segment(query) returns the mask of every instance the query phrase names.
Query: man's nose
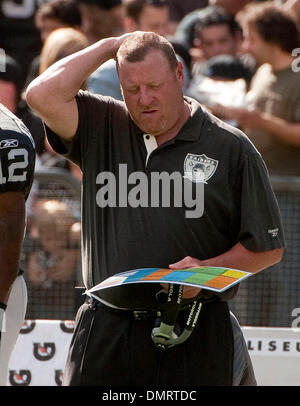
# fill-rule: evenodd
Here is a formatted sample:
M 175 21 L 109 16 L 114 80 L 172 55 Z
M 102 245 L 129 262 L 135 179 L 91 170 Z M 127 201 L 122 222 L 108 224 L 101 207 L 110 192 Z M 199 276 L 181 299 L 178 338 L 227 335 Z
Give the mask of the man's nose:
M 139 101 L 141 105 L 146 107 L 151 105 L 153 98 L 152 94 L 150 90 L 146 88 L 141 88 L 140 91 L 139 97 Z
M 242 51 L 246 53 L 246 52 L 250 52 L 251 50 L 251 44 L 247 39 L 243 39 L 245 40 L 242 43 Z

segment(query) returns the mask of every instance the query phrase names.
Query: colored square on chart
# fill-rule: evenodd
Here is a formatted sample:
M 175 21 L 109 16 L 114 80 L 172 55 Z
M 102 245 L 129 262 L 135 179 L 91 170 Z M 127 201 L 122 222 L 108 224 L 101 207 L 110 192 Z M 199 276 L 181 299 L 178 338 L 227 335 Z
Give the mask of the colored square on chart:
M 224 268 L 212 267 L 197 267 L 192 269 L 194 269 L 194 272 L 202 274 L 209 274 L 212 276 L 216 275 L 214 276 L 220 275 L 224 272 Z
M 147 268 L 149 269 L 144 269 L 138 270 L 127 277 L 125 282 L 128 283 L 132 282 L 139 281 L 150 274 L 159 269 L 157 268 Z
M 213 278 L 215 278 L 215 276 L 205 272 L 200 272 L 198 273 L 194 272 L 188 277 L 184 279 L 184 283 L 185 282 L 193 284 L 198 284 L 202 285 Z
M 206 282 L 204 285 L 208 287 L 212 287 L 217 289 L 221 289 L 229 285 L 235 281 L 235 279 L 227 276 L 220 275 Z
M 225 276 L 227 276 L 233 278 L 238 279 L 246 275 L 246 273 L 241 271 L 233 270 L 229 269 L 222 274 Z
M 156 271 L 151 273 L 145 277 L 140 280 L 146 281 L 147 279 L 148 281 L 161 279 L 162 278 L 174 271 L 168 269 L 160 269 Z
M 193 272 L 185 271 L 171 271 L 171 272 L 161 279 L 161 281 L 168 281 L 173 282 L 171 281 L 178 282 L 186 282 L 187 278 L 194 274 Z

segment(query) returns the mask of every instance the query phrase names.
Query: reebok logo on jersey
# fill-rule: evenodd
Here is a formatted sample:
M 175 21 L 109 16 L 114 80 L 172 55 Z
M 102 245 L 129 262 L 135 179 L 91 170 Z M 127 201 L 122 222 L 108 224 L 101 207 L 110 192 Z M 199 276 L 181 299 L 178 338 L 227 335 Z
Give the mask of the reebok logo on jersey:
M 5 140 L 1 140 L 0 143 L 0 149 L 11 148 L 18 147 L 19 143 L 19 141 L 15 139 L 7 139 Z
M 272 237 L 277 237 L 279 229 L 277 228 L 273 229 L 269 229 L 268 232 Z

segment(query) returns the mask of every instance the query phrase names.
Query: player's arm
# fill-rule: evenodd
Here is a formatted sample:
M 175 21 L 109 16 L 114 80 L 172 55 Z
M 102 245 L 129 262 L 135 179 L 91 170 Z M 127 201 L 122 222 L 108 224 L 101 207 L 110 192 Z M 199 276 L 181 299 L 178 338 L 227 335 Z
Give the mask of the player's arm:
M 26 100 L 29 105 L 54 132 L 65 140 L 70 140 L 75 134 L 78 123 L 78 115 L 77 104 L 75 98 L 82 85 L 89 76 L 94 71 L 102 64 L 106 61 L 115 57 L 117 51 L 128 34 L 119 37 L 115 37 L 103 39 L 92 45 L 57 62 L 51 66 L 31 83 L 28 87 L 26 93 Z
M 21 249 L 24 235 L 25 219 L 25 198 L 23 192 L 8 192 L 4 193 L 0 193 L 0 264 L 0 302 L 6 305 L 12 285 L 18 274 Z
M 270 133 L 282 141 L 288 144 L 293 146 L 300 147 L 300 123 L 292 123 L 282 118 L 266 113 L 260 113 L 260 127 L 265 131 Z
M 229 250 L 215 257 L 204 260 L 200 260 L 192 257 L 186 257 L 176 263 L 168 265 L 172 269 L 181 269 L 200 266 L 210 266 L 230 268 L 247 271 L 253 273 L 257 273 L 279 262 L 282 258 L 284 248 L 277 248 L 272 250 L 255 252 L 256 251 L 251 251 L 238 242 Z M 184 292 L 184 297 L 194 297 L 199 292 L 199 288 L 185 287 Z

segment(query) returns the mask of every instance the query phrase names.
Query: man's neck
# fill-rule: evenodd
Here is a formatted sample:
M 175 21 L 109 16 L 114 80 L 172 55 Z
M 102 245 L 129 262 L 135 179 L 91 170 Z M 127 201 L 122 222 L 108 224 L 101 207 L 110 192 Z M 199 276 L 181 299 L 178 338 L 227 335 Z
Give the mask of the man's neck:
M 168 141 L 176 137 L 176 136 L 185 123 L 189 118 L 191 114 L 191 107 L 189 103 L 185 101 L 184 100 L 183 113 L 181 117 L 181 118 L 171 130 L 164 134 L 156 136 L 157 145 L 159 146 Z
M 286 52 L 280 51 L 282 50 L 279 50 L 275 51 L 272 57 L 272 60 L 270 61 L 269 62 L 274 72 L 283 70 L 292 66 L 292 63 L 294 59 L 294 57 L 290 54 Z

